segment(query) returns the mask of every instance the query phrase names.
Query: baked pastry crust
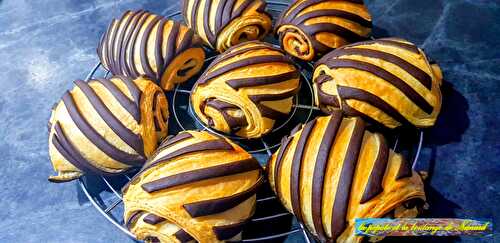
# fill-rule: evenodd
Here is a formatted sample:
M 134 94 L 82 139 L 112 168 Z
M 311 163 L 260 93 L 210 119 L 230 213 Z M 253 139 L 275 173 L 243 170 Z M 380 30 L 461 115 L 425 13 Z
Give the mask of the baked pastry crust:
M 201 39 L 190 29 L 182 24 L 148 12 L 143 10 L 137 11 L 126 11 L 120 19 L 113 19 L 107 30 L 102 37 L 97 52 L 103 66 L 113 74 L 127 76 L 133 78 L 144 76 L 156 81 L 164 90 L 171 90 L 175 84 L 183 82 L 199 72 L 204 63 L 205 54 L 201 46 Z
M 240 239 L 242 228 L 253 214 L 255 209 L 256 197 L 255 192 L 264 179 L 260 165 L 251 155 L 228 139 L 207 132 L 186 131 L 168 139 L 161 145 L 156 153 L 123 190 L 123 199 L 125 207 L 124 221 L 133 234 L 140 240 L 149 240 L 153 242 L 213 242 L 236 241 Z
M 278 20 L 275 27 L 275 33 L 279 36 L 280 44 L 285 51 L 291 55 L 306 61 L 310 61 L 317 57 L 327 53 L 329 51 L 347 44 L 363 40 L 368 38 L 371 32 L 372 25 L 371 20 L 371 16 L 364 4 L 362 0 L 298 0 L 289 6 L 282 14 Z
M 160 140 L 166 136 L 168 128 L 168 107 L 167 100 L 161 88 L 151 81 L 143 78 L 133 79 L 121 76 L 116 76 L 109 79 L 96 79 L 88 82 L 77 80 L 73 89 L 65 93 L 60 101 L 54 105 L 48 126 L 49 132 L 49 155 L 54 168 L 58 175 L 49 177 L 50 182 L 64 182 L 76 179 L 86 173 L 106 175 L 112 175 L 122 173 L 133 167 L 140 167 L 155 150 Z
M 360 242 L 363 238 L 354 235 L 354 222 L 355 218 L 402 217 L 415 217 L 419 209 L 418 205 L 409 205 L 409 202 L 419 202 L 422 206 L 425 201 L 424 187 L 420 177 L 411 167 L 402 156 L 390 150 L 383 136 L 366 130 L 363 121 L 359 118 L 343 118 L 340 111 L 335 111 L 331 116 L 318 118 L 294 129 L 289 137 L 283 138 L 280 149 L 270 158 L 267 169 L 270 185 L 286 208 L 291 212 L 322 242 Z
M 224 51 L 230 47 L 245 41 L 258 40 L 262 39 L 272 28 L 271 16 L 265 12 L 266 2 L 263 0 L 183 0 L 183 6 L 182 13 L 187 24 L 190 27 L 201 37 L 206 45 L 220 52 Z
M 292 107 L 293 97 L 300 88 L 300 77 L 299 72 L 290 59 L 279 49 L 274 47 L 269 44 L 257 41 L 243 43 L 231 48 L 216 58 L 202 75 L 195 85 L 191 96 L 192 108 L 201 121 L 216 130 L 248 138 L 257 138 L 271 131 L 275 121 L 281 118 L 286 118 Z
M 343 110 L 345 114 L 352 116 L 360 116 L 369 121 L 380 124 L 392 129 L 404 125 L 416 126 L 422 128 L 434 125 L 441 108 L 441 93 L 440 88 L 442 80 L 442 75 L 438 65 L 430 63 L 423 51 L 408 41 L 397 38 L 386 38 L 376 40 L 357 43 L 342 47 L 327 54 L 316 63 L 313 78 L 316 104 L 324 111 L 328 113 L 335 109 L 339 108 Z

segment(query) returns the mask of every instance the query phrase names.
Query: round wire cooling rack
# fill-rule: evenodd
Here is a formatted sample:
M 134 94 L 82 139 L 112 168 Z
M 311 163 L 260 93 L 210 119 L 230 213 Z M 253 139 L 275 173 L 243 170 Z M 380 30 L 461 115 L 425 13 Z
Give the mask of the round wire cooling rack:
M 277 148 L 282 137 L 288 134 L 292 127 L 300 123 L 304 123 L 313 118 L 318 109 L 314 107 L 313 91 L 311 85 L 313 63 L 298 64 L 301 75 L 301 87 L 299 93 L 295 95 L 293 107 L 288 118 L 275 126 L 271 132 L 259 139 L 245 139 L 218 132 L 203 124 L 192 110 L 189 97 L 193 86 L 198 76 L 192 78 L 184 83 L 176 85 L 175 89 L 167 95 L 171 101 L 170 108 L 173 116 L 169 118 L 169 134 L 175 134 L 181 131 L 194 129 L 199 130 L 208 130 L 231 139 L 249 152 L 261 162 L 265 161 Z M 295 219 L 280 203 L 268 187 L 264 187 L 257 192 L 256 213 L 244 229 L 241 242 L 275 242 L 284 241 L 288 236 L 295 235 L 294 242 L 301 239 L 308 243 L 316 241 L 305 229 L 304 226 Z M 111 177 L 87 175 L 80 178 L 78 183 L 84 194 L 95 208 L 114 226 L 133 239 L 136 237 L 124 226 L 123 217 L 123 205 L 121 189 L 133 176 L 138 171 L 132 171 L 126 174 Z M 387 139 L 392 141 L 393 150 L 407 154 L 407 158 L 413 157 L 412 167 L 414 170 L 418 160 L 423 141 L 423 130 L 404 136 L 395 135 Z M 86 77 L 86 81 L 96 77 L 109 77 L 109 71 L 105 70 L 99 62 Z M 281 12 L 288 4 L 268 0 L 268 11 L 275 16 Z M 205 61 L 205 67 L 216 57 L 216 53 L 207 50 L 207 57 Z M 167 17 L 180 20 L 181 12 L 176 12 L 171 14 L 161 13 Z M 267 42 L 274 42 L 272 38 Z

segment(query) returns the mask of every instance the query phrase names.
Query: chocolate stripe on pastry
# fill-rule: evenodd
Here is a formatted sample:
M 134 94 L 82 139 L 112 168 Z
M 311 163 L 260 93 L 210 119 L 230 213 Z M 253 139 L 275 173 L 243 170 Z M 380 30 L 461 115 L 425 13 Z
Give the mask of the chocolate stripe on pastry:
M 275 187 L 276 193 L 280 198 L 281 190 L 280 180 L 281 178 L 280 173 L 283 160 L 285 153 L 288 149 L 289 145 L 293 138 L 294 137 L 290 136 L 288 137 L 284 137 L 281 141 L 279 152 L 277 155 L 276 160 L 274 167 L 274 171 L 273 173 L 274 175 L 273 180 L 275 184 Z
M 293 71 L 289 71 L 291 72 L 283 73 L 271 76 L 264 76 L 260 77 L 244 78 L 234 79 L 226 81 L 226 83 L 234 89 L 238 90 L 239 89 L 243 87 L 251 87 L 255 86 L 273 84 L 282 82 L 299 77 L 298 73 Z
M 96 81 L 102 84 L 117 100 L 124 109 L 128 111 L 131 116 L 135 119 L 135 121 L 139 123 L 141 121 L 141 117 L 140 110 L 136 103 L 134 103 L 138 101 L 133 101 L 129 99 L 126 95 L 121 92 L 115 84 L 110 81 L 106 79 L 96 79 Z
M 301 24 L 307 20 L 307 19 L 324 16 L 339 17 L 353 22 L 365 27 L 372 27 L 372 22 L 369 20 L 367 20 L 359 15 L 346 11 L 338 9 L 327 9 L 325 10 L 318 10 L 300 15 L 301 16 L 294 18 L 296 19 L 291 20 L 291 23 L 297 25 Z
M 327 239 L 323 224 L 322 217 L 323 189 L 326 170 L 330 155 L 336 136 L 342 120 L 342 115 L 340 111 L 335 111 L 332 115 L 329 120 L 328 124 L 326 128 L 316 157 L 316 161 L 313 174 L 311 202 L 312 216 L 313 224 L 316 232 L 321 242 L 325 242 Z
M 251 219 L 248 219 L 241 222 L 229 225 L 215 226 L 214 225 L 213 230 L 217 238 L 217 239 L 222 241 L 231 239 L 240 233 L 241 233 L 244 227 L 249 221 Z
M 99 115 L 112 130 L 126 143 L 130 146 L 141 155 L 144 156 L 144 149 L 143 144 L 142 137 L 136 134 L 125 126 L 121 122 L 105 105 L 95 92 L 86 82 L 80 80 L 76 80 L 75 83 L 85 95 L 93 107 Z
M 269 55 L 265 56 L 257 56 L 250 58 L 245 59 L 234 62 L 219 68 L 213 71 L 208 72 L 207 75 L 203 75 L 197 82 L 199 84 L 204 84 L 215 77 L 216 77 L 233 70 L 239 68 L 257 64 L 275 62 L 289 62 L 288 58 L 282 55 Z
M 129 66 L 130 73 L 135 77 L 139 76 L 140 74 L 134 64 L 134 57 L 137 39 L 140 31 L 136 30 L 132 35 L 130 44 L 131 48 L 128 53 L 127 58 Z M 142 16 L 141 17 L 137 23 L 139 28 L 144 25 L 145 21 L 148 19 L 149 15 L 150 14 L 146 14 Z
M 384 38 L 375 40 L 368 41 L 364 41 L 344 46 L 347 47 L 354 47 L 364 45 L 380 44 L 381 45 L 391 46 L 406 50 L 416 54 L 420 54 L 418 47 L 413 44 L 406 43 L 387 38 Z
M 156 215 L 152 213 L 148 213 L 143 219 L 143 221 L 149 224 L 154 225 L 164 222 L 166 219 L 162 217 Z
M 59 122 L 56 122 L 54 128 L 55 126 L 55 132 L 52 138 L 52 142 L 58 151 L 63 157 L 80 170 L 84 172 L 99 174 L 104 175 L 112 175 L 112 174 L 101 170 L 97 168 L 93 165 L 86 159 L 79 152 L 68 139 L 63 131 Z
M 237 131 L 243 127 L 248 125 L 246 118 L 244 115 L 241 117 L 235 117 L 231 115 L 227 112 L 228 109 L 239 110 L 240 110 L 240 108 L 230 103 L 215 99 L 210 99 L 206 102 L 206 106 L 212 107 L 214 109 L 218 110 L 223 117 L 226 122 L 231 130 L 232 134 L 233 133 Z M 205 107 L 201 107 L 202 112 L 204 112 Z M 205 105 L 205 103 L 202 103 L 202 105 Z
M 401 165 L 396 176 L 396 180 L 402 179 L 404 178 L 411 177 L 412 175 L 412 170 L 411 165 L 403 156 L 401 163 Z
M 405 82 L 393 74 L 377 66 L 370 63 L 355 60 L 347 59 L 334 59 L 327 62 L 328 68 L 351 68 L 368 72 L 390 83 L 400 90 L 413 102 L 422 110 L 428 114 L 432 113 L 433 107 L 418 93 L 410 86 Z
M 156 75 L 152 68 L 147 56 L 148 41 L 151 36 L 151 34 L 152 30 L 161 19 L 161 17 L 157 16 L 155 16 L 148 24 L 144 32 L 146 34 L 143 34 L 140 43 L 140 52 L 141 66 L 145 72 L 149 77 L 155 77 Z
M 383 191 L 382 182 L 383 184 L 383 179 L 387 166 L 389 153 L 389 149 L 387 145 L 384 137 L 378 134 L 377 135 L 380 140 L 379 150 L 375 161 L 374 166 L 368 179 L 368 181 L 362 196 L 360 203 L 362 204 L 370 200 L 377 195 Z
M 221 139 L 205 141 L 186 146 L 178 150 L 172 152 L 156 160 L 152 163 L 144 167 L 141 171 L 143 171 L 159 163 L 167 161 L 186 154 L 197 152 L 213 150 L 233 150 L 233 146 L 226 141 L 226 140 L 221 138 Z
M 131 165 L 135 165 L 140 164 L 144 162 L 144 158 L 139 155 L 135 155 L 127 153 L 118 149 L 111 144 L 94 129 L 85 119 L 81 114 L 74 102 L 73 98 L 69 92 L 66 92 L 62 99 L 69 114 L 71 118 L 82 133 L 86 137 L 97 147 L 103 152 L 111 158 L 117 161 L 127 164 Z
M 347 219 L 346 219 L 349 202 L 351 187 L 360 149 L 362 143 L 364 131 L 364 124 L 362 120 L 357 119 L 352 133 L 343 163 L 335 197 L 332 213 L 332 223 L 331 227 L 332 233 L 332 239 L 337 239 L 343 232 L 347 225 Z
M 349 55 L 356 55 L 380 59 L 398 66 L 404 70 L 424 85 L 427 89 L 431 89 L 432 85 L 432 80 L 431 76 L 419 68 L 410 63 L 403 59 L 395 55 L 388 53 L 380 51 L 363 48 L 350 48 L 346 49 L 342 48 L 336 50 L 328 55 L 331 57 L 339 57 Z
M 187 242 L 195 240 L 194 238 L 185 231 L 183 229 L 179 229 L 174 235 L 181 243 L 187 243 Z
M 165 60 L 162 53 L 163 49 L 161 43 L 163 43 L 163 34 L 165 26 L 169 20 L 165 19 L 161 19 L 158 24 L 157 30 L 155 36 L 156 36 L 155 45 L 155 49 L 154 53 L 155 57 L 155 61 L 157 70 L 156 78 L 158 81 L 161 77 L 161 75 L 160 74 L 164 72 L 163 68 L 165 64 Z M 163 70 L 158 70 L 161 69 Z
M 338 93 L 342 99 L 348 100 L 349 99 L 354 99 L 362 101 L 370 104 L 378 108 L 384 112 L 398 121 L 405 124 L 409 124 L 409 121 L 403 116 L 394 108 L 379 97 L 360 89 L 343 86 L 337 86 Z
M 264 42 L 253 41 L 249 41 L 244 44 L 249 44 L 254 45 L 249 47 L 239 49 L 234 51 L 234 49 L 238 48 L 242 45 L 237 45 L 230 48 L 223 53 L 217 56 L 212 63 L 208 66 L 206 72 L 205 70 L 205 74 L 207 72 L 220 61 L 222 60 L 226 60 L 245 53 L 251 51 L 255 51 L 269 49 L 269 50 L 281 52 L 279 49 L 269 44 Z
M 301 172 L 302 162 L 304 155 L 304 151 L 312 130 L 315 126 L 316 120 L 312 120 L 306 124 L 303 128 L 296 146 L 292 161 L 291 173 L 290 192 L 291 201 L 293 212 L 299 221 L 302 221 L 303 216 L 300 204 L 301 176 Z
M 168 36 L 168 41 L 166 42 L 170 44 L 167 47 L 167 51 L 164 64 L 163 69 L 166 69 L 168 65 L 174 59 L 175 55 L 176 40 L 177 40 L 179 33 L 180 27 L 180 23 L 176 22 L 174 22 L 171 28 L 171 30 Z
M 234 207 L 238 205 L 254 195 L 255 195 L 257 189 L 265 181 L 262 176 L 253 186 L 246 190 L 227 197 L 213 199 L 197 202 L 185 204 L 183 205 L 184 209 L 188 212 L 191 217 L 198 217 L 205 216 L 213 214 L 221 213 Z
M 360 35 L 348 29 L 336 24 L 326 23 L 317 23 L 319 24 L 304 25 L 300 25 L 299 27 L 304 30 L 304 31 L 313 35 L 320 32 L 328 32 L 333 33 L 343 38 L 347 41 L 350 42 L 354 42 L 366 39 L 366 37 Z
M 176 143 L 178 143 L 187 139 L 192 138 L 193 138 L 193 135 L 187 132 L 182 132 L 177 135 L 168 139 L 167 139 L 160 145 L 158 149 L 164 149 Z
M 131 215 L 125 223 L 125 227 L 130 230 L 132 226 L 132 223 L 136 222 L 139 217 L 146 212 L 142 211 L 136 211 L 131 214 Z
M 162 178 L 149 182 L 142 184 L 142 188 L 149 193 L 157 191 L 171 188 L 177 186 L 204 180 L 235 174 L 256 170 L 261 168 L 258 162 L 253 158 L 238 161 L 215 166 L 194 170 L 185 172 Z

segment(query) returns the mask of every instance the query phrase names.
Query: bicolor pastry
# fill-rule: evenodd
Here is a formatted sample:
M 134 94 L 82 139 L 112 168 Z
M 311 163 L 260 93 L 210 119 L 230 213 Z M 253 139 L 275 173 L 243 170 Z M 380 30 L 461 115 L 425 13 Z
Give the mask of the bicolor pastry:
M 381 124 L 389 128 L 395 128 L 404 125 L 414 126 L 422 128 L 434 125 L 441 108 L 441 93 L 440 88 L 442 80 L 442 76 L 439 66 L 435 64 L 431 64 L 422 50 L 406 40 L 394 38 L 387 38 L 357 43 L 342 47 L 327 54 L 316 63 L 313 78 L 316 104 L 324 111 L 328 113 L 335 109 L 340 108 L 349 116 L 360 116 L 374 123 Z
M 300 77 L 299 72 L 292 62 L 281 50 L 263 42 L 254 41 L 240 44 L 229 49 L 214 60 L 196 83 L 191 96 L 191 100 L 194 111 L 201 121 L 216 130 L 248 138 L 257 138 L 271 131 L 276 120 L 286 118 L 292 107 L 293 97 L 298 91 L 300 84 Z
M 107 30 L 102 37 L 97 52 L 103 66 L 113 74 L 127 76 L 133 78 L 143 75 L 157 82 L 164 90 L 171 90 L 175 84 L 183 82 L 199 72 L 204 63 L 205 54 L 201 46 L 201 39 L 189 28 L 179 23 L 161 16 L 141 10 L 139 11 L 126 11 L 120 19 L 113 19 Z
M 148 157 L 152 155 L 159 143 L 167 134 L 167 119 L 169 115 L 167 101 L 162 89 L 152 81 L 142 78 L 133 80 L 126 77 L 116 76 L 109 79 L 97 79 L 87 82 L 79 80 L 75 82 L 75 86 L 71 91 L 67 91 L 59 102 L 54 105 L 48 126 L 49 132 L 49 156 L 57 175 L 48 177 L 50 182 L 63 182 L 76 179 L 86 173 L 105 175 L 113 175 L 125 172 L 131 168 L 142 166 Z
M 266 2 L 263 0 L 221 0 L 217 1 L 207 0 L 183 0 L 183 6 L 182 13 L 187 24 L 190 27 L 201 37 L 206 45 L 220 52 L 224 51 L 230 47 L 245 41 L 262 39 L 272 28 L 271 16 L 265 12 Z
M 247 152 L 229 140 L 205 131 L 185 131 L 164 141 L 155 154 L 123 190 L 123 199 L 125 207 L 124 221 L 129 230 L 139 239 L 151 242 L 214 242 L 237 241 L 241 239 L 241 232 L 243 227 L 254 213 L 256 200 L 256 190 L 263 183 L 264 177 L 259 163 Z
M 270 158 L 268 166 L 268 177 L 271 186 L 285 207 L 297 217 L 320 242 L 360 242 L 362 238 L 354 235 L 354 219 L 359 218 L 402 217 L 415 217 L 425 202 L 424 186 L 419 174 L 415 172 L 402 156 L 390 150 L 383 136 L 366 130 L 363 120 L 359 118 L 343 118 L 340 111 L 336 111 L 331 116 L 320 117 L 294 129 L 289 137 L 283 138 L 279 150 Z
M 371 16 L 364 4 L 362 0 L 298 0 L 289 6 L 282 14 L 278 20 L 275 28 L 275 32 L 279 37 L 280 44 L 285 51 L 291 55 L 303 60 L 310 61 L 317 57 L 327 53 L 329 51 L 347 44 L 363 40 L 368 38 L 371 32 L 372 25 Z

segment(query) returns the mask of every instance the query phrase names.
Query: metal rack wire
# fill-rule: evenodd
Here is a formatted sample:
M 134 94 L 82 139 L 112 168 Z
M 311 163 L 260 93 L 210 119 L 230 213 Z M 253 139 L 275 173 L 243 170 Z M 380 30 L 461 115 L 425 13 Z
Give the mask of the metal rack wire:
M 259 140 L 250 140 L 219 133 L 204 125 L 192 111 L 189 96 L 196 77 L 189 81 L 176 86 L 171 95 L 170 109 L 173 115 L 169 122 L 177 127 L 177 132 L 184 130 L 194 129 L 207 130 L 228 137 L 254 155 L 262 155 L 263 159 L 267 159 L 279 145 L 280 133 L 287 134 L 287 127 L 292 127 L 299 123 L 304 123 L 310 120 L 317 108 L 313 106 L 313 91 L 311 85 L 311 76 L 312 64 L 308 63 L 299 67 L 302 81 L 301 91 L 294 98 L 293 108 L 288 119 L 278 125 L 268 134 L 264 136 Z M 121 187 L 130 180 L 134 173 L 134 172 L 114 177 L 94 176 L 83 176 L 78 182 L 80 187 L 93 206 L 112 224 L 127 235 L 135 240 L 135 236 L 123 225 L 123 207 L 121 191 Z M 301 223 L 293 221 L 289 229 L 282 232 L 274 232 L 242 239 L 242 242 L 260 242 L 281 239 L 293 234 L 301 235 L 306 243 L 315 242 Z M 285 210 L 278 210 L 265 215 L 254 216 L 250 222 L 255 224 L 268 224 L 273 220 L 292 216 Z M 109 73 L 98 63 L 86 77 L 87 81 L 98 76 L 108 77 Z M 272 202 L 280 204 L 274 195 L 257 196 L 257 206 Z M 287 4 L 268 0 L 268 11 L 279 13 Z M 418 134 L 418 143 L 413 162 L 413 169 L 417 161 L 423 141 L 423 134 L 421 130 Z M 205 61 L 207 65 L 216 57 L 215 53 L 210 53 Z M 394 139 L 393 150 L 397 149 L 399 140 L 397 135 Z M 180 12 L 165 15 L 170 18 L 180 17 Z

